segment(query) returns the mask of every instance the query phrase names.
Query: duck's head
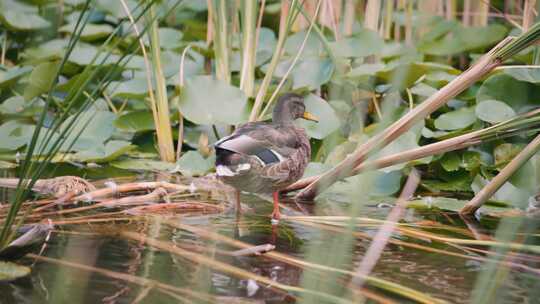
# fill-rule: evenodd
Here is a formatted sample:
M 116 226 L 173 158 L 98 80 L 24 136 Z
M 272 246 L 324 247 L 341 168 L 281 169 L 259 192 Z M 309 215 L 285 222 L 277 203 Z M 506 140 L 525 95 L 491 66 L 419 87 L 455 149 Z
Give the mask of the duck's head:
M 305 110 L 304 98 L 300 95 L 293 93 L 286 93 L 280 97 L 275 107 L 274 107 L 272 119 L 274 123 L 283 124 L 292 124 L 293 121 L 299 118 L 310 120 L 317 122 L 318 120 L 315 116 Z

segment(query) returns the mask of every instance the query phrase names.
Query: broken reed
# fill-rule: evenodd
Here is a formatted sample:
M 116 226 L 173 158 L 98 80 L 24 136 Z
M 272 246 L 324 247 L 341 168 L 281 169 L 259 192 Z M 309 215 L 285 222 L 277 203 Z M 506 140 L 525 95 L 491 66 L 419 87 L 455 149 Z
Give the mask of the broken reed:
M 479 130 L 416 148 L 379 158 L 375 160 L 363 162 L 354 168 L 350 175 L 356 175 L 366 171 L 389 167 L 398 164 L 420 159 L 426 157 L 462 149 L 488 141 L 510 137 L 520 134 L 533 132 L 540 129 L 540 108 L 510 119 L 487 128 Z M 301 189 L 313 182 L 321 176 L 313 176 L 300 180 L 286 188 L 283 192 L 288 192 Z
M 318 178 L 296 195 L 296 199 L 306 200 L 310 200 L 337 181 L 353 174 L 355 168 L 378 150 L 383 148 L 402 134 L 410 129 L 413 125 L 422 120 L 435 111 L 483 77 L 495 68 L 499 66 L 507 59 L 534 43 L 540 39 L 540 23 L 537 23 L 528 31 L 516 38 L 512 37 L 508 37 L 495 46 L 492 50 L 480 58 L 475 64 L 422 103 L 395 122 L 381 133 L 372 137 L 365 143 L 359 147 L 350 155 L 336 166 Z

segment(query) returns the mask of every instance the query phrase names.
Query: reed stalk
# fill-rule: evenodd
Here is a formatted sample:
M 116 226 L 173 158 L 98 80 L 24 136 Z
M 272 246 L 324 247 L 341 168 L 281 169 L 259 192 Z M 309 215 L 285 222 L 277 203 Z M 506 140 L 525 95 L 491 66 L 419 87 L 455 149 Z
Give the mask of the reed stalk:
M 249 97 L 253 96 L 255 81 L 256 44 L 257 45 L 256 37 L 257 19 L 257 1 L 247 0 L 242 0 L 241 10 L 242 40 L 242 65 L 240 75 L 240 89 Z
M 364 27 L 373 31 L 377 32 L 379 27 L 379 21 L 381 5 L 381 1 L 379 0 L 367 0 L 365 15 L 364 23 Z
M 175 156 L 174 145 L 170 120 L 170 113 L 167 94 L 166 81 L 163 72 L 161 60 L 161 53 L 158 22 L 155 13 L 155 8 L 152 6 L 149 11 L 149 23 L 150 33 L 149 37 L 151 52 L 152 69 L 155 82 L 155 86 L 149 86 L 149 92 L 155 90 L 155 94 L 149 94 L 152 105 L 151 109 L 156 111 L 154 118 L 158 118 L 155 122 L 156 133 L 158 142 L 158 150 L 162 161 L 171 162 L 175 162 Z
M 231 15 L 231 7 L 234 1 L 220 0 L 208 0 L 209 16 L 212 17 L 212 29 L 216 67 L 216 78 L 230 84 L 231 77 L 230 64 L 230 55 L 229 53 L 231 41 L 230 42 L 232 31 L 230 19 L 234 15 Z
M 530 26 L 534 24 L 535 16 L 535 11 L 536 1 L 538 0 L 524 0 L 523 16 L 522 27 L 523 31 L 527 31 L 530 27 Z
M 527 132 L 537 130 L 540 126 L 540 110 L 535 110 L 490 127 L 423 146 L 383 157 L 378 159 L 361 163 L 353 170 L 352 175 L 356 175 L 366 171 L 380 169 L 430 156 L 436 155 L 462 149 L 492 140 L 505 138 Z M 320 176 L 311 176 L 313 177 L 304 178 L 287 187 L 281 192 L 288 192 L 298 190 L 307 186 L 316 180 Z
M 356 4 L 357 0 L 345 0 L 344 16 L 343 23 L 343 36 L 351 36 L 353 32 L 353 28 L 355 20 L 356 14 Z
M 257 121 L 259 113 L 266 95 L 274 73 L 282 54 L 284 45 L 289 31 L 297 15 L 297 5 L 298 0 L 292 0 L 290 5 L 287 4 L 287 0 L 282 2 L 282 8 L 280 25 L 277 44 L 265 75 L 256 96 L 254 105 L 250 114 L 249 121 Z
M 307 200 L 312 199 L 319 193 L 338 180 L 351 175 L 355 168 L 364 161 L 377 150 L 382 148 L 394 140 L 409 129 L 415 124 L 423 119 L 445 104 L 452 98 L 456 96 L 478 80 L 486 75 L 495 68 L 501 65 L 503 61 L 535 42 L 540 38 L 540 22 L 529 30 L 518 37 L 519 38 L 508 37 L 495 46 L 492 50 L 480 58 L 475 64 L 422 103 L 417 106 L 391 125 L 381 133 L 372 137 L 336 166 L 318 178 L 296 195 L 297 199 Z

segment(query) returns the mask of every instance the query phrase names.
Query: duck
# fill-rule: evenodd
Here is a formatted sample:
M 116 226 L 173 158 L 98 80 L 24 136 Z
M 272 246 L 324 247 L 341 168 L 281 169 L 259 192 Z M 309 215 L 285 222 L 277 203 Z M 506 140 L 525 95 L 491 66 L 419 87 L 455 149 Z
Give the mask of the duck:
M 259 194 L 272 194 L 273 202 L 273 210 L 271 216 L 273 224 L 277 224 L 281 216 L 279 206 L 279 197 L 280 191 L 298 180 L 302 177 L 311 157 L 311 149 L 309 138 L 304 129 L 295 125 L 295 120 L 301 118 L 317 122 L 318 120 L 314 115 L 306 111 L 304 99 L 301 95 L 294 93 L 286 93 L 279 98 L 273 110 L 271 122 L 251 122 L 238 126 L 232 134 L 221 139 L 214 144 L 216 156 L 215 164 L 216 170 L 216 177 L 221 181 L 237 189 L 237 194 L 241 191 Z

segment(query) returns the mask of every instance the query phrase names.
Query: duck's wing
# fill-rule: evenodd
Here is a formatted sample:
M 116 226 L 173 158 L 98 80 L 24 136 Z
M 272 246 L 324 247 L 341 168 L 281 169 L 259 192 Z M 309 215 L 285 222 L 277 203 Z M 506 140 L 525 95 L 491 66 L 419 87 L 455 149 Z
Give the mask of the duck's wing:
M 216 148 L 248 156 L 255 157 L 264 166 L 274 163 L 280 162 L 287 159 L 295 150 L 299 144 L 296 133 L 281 127 L 277 127 L 274 125 L 263 123 L 249 123 L 240 127 L 231 135 L 222 139 L 215 144 Z

